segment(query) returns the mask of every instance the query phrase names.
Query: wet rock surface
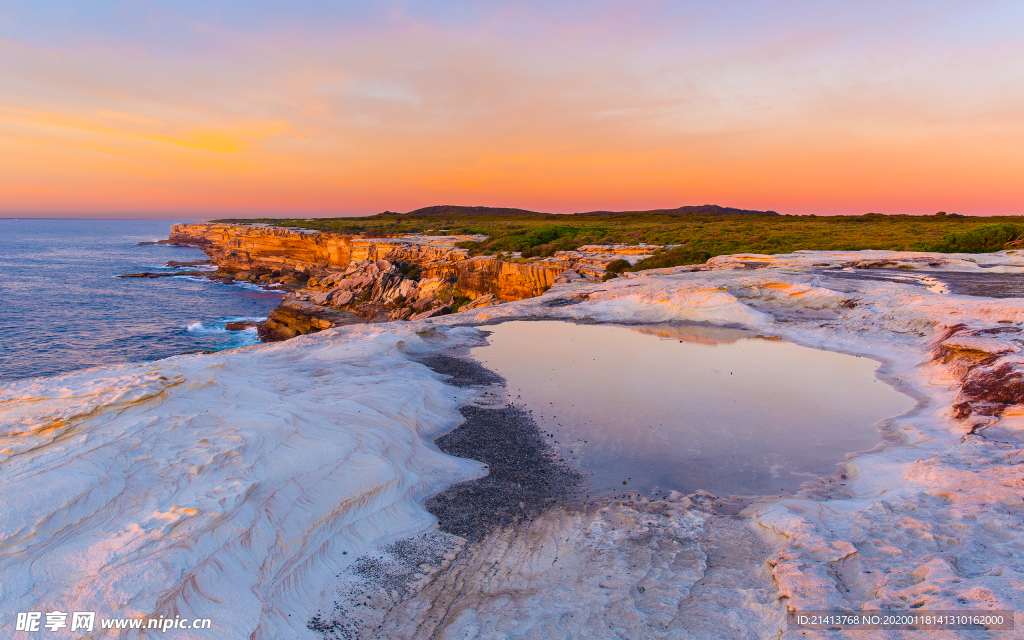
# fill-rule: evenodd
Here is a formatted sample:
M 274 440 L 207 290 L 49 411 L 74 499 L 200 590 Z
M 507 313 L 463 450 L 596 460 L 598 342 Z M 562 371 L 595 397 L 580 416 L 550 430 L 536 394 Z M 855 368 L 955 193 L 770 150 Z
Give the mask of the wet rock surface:
M 237 321 L 233 322 L 227 322 L 224 328 L 228 331 L 242 331 L 252 329 L 256 329 L 259 327 L 260 323 L 256 321 Z
M 586 509 L 556 506 L 527 521 L 499 528 L 459 553 L 448 568 L 423 582 L 421 591 L 391 608 L 374 628 L 362 630 L 359 638 L 397 638 L 416 640 L 435 638 L 580 638 L 665 640 L 688 638 L 776 638 L 785 625 L 785 616 L 765 565 L 770 550 L 740 519 L 714 515 L 687 497 L 676 496 L 669 500 L 616 501 Z
M 1024 275 L 1012 274 L 947 273 L 935 274 L 935 278 L 948 285 L 949 292 L 960 295 L 995 298 L 1024 298 Z
M 848 271 L 833 269 L 820 271 L 821 275 L 831 279 L 848 280 L 863 280 L 927 286 L 936 282 L 942 284 L 947 292 L 952 294 L 1001 299 L 1012 298 L 1024 298 L 1024 274 L 990 273 L 971 273 L 927 270 L 913 271 L 896 268 L 885 268 L 884 264 L 880 267 L 869 267 L 857 266 L 855 271 Z
M 689 497 L 676 493 L 660 501 L 641 498 L 583 503 L 574 500 L 583 477 L 552 452 L 529 412 L 511 404 L 500 408 L 462 407 L 465 423 L 435 441 L 443 452 L 486 462 L 489 472 L 485 477 L 455 485 L 429 499 L 425 507 L 439 519 L 439 529 L 380 549 L 359 559 L 341 575 L 332 610 L 317 615 L 306 626 L 328 640 L 386 638 L 418 640 L 467 637 L 520 637 L 667 638 L 768 635 L 783 627 L 785 617 L 765 563 L 772 552 L 736 514 L 753 500 L 737 503 L 702 492 Z M 504 384 L 504 380 L 475 361 L 442 353 L 418 360 L 449 378 L 446 383 L 462 388 Z M 586 630 L 586 636 L 563 632 L 567 629 Z
M 316 614 L 306 625 L 308 629 L 319 634 L 326 640 L 352 640 L 366 633 L 376 633 L 382 619 L 394 606 L 416 594 L 424 577 L 448 567 L 455 556 L 461 551 L 464 541 L 444 533 L 432 531 L 380 547 L 371 553 L 360 557 L 337 576 L 340 583 L 332 599 L 332 609 Z
M 166 277 L 187 276 L 204 277 L 219 280 L 223 278 L 210 277 L 214 275 L 207 271 L 177 271 L 175 272 L 143 272 L 124 274 L 117 276 L 121 278 L 155 278 Z M 227 278 L 228 282 L 232 278 Z

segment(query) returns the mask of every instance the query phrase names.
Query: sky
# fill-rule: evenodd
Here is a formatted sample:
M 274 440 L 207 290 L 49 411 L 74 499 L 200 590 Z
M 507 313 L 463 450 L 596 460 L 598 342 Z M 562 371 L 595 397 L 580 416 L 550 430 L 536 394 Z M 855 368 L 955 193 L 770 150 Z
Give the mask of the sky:
M 0 0 L 0 216 L 224 217 L 360 215 L 440 204 L 507 206 L 554 212 L 645 209 L 709 203 L 793 214 L 932 213 L 940 210 L 975 215 L 1024 214 L 1024 1 L 862 0 L 755 0 L 444 2 L 213 0 Z

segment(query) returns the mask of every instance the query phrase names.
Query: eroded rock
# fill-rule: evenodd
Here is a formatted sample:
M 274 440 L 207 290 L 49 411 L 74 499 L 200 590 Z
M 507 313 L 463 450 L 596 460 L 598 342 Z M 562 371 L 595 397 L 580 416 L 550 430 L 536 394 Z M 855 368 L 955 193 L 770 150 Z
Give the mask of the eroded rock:
M 451 312 L 455 300 L 470 299 L 469 308 L 538 296 L 548 289 L 566 265 L 509 262 L 487 257 L 467 258 L 466 251 L 447 244 L 428 244 L 414 238 L 369 238 L 250 225 L 194 223 L 174 225 L 168 243 L 200 246 L 229 278 L 265 283 L 276 282 L 298 292 L 268 319 L 267 339 L 280 339 L 333 327 L 334 310 L 344 310 L 369 322 L 429 317 Z M 342 316 L 343 322 L 348 322 L 352 316 Z

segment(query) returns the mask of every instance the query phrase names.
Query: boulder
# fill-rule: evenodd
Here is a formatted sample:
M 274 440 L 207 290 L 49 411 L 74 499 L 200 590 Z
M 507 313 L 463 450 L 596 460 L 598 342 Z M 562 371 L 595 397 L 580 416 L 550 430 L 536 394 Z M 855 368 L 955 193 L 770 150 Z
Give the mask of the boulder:
M 414 280 L 403 279 L 400 284 L 397 291 L 398 295 L 403 297 L 406 300 L 412 300 L 417 292 L 417 284 Z
M 281 304 L 269 314 L 267 321 L 258 327 L 261 339 L 270 342 L 285 340 L 298 335 L 312 333 L 335 326 L 340 326 L 364 322 L 364 320 L 350 311 L 334 309 L 299 301 L 293 296 L 287 294 Z
M 428 297 L 417 300 L 411 307 L 417 312 L 421 312 L 426 309 L 430 307 L 436 300 L 432 297 Z
M 417 289 L 417 298 L 433 298 L 435 292 L 446 284 L 446 281 L 440 278 L 427 278 L 419 281 Z
M 468 310 L 488 306 L 495 304 L 495 296 L 492 294 L 486 294 L 486 295 L 478 297 L 462 307 L 461 310 Z
M 582 277 L 574 270 L 570 269 L 565 271 L 564 271 L 556 277 L 553 282 L 556 283 L 570 283 L 582 279 Z
M 419 313 L 412 316 L 409 319 L 413 321 L 420 320 L 451 313 L 451 308 L 448 306 L 442 306 Z
M 230 322 L 226 323 L 225 327 L 227 331 L 240 331 L 250 329 L 254 329 L 258 327 L 259 323 L 255 321 L 240 321 L 238 322 Z
M 345 290 L 339 290 L 334 296 L 332 302 L 336 306 L 343 306 L 351 303 L 355 296 L 354 296 L 353 292 Z

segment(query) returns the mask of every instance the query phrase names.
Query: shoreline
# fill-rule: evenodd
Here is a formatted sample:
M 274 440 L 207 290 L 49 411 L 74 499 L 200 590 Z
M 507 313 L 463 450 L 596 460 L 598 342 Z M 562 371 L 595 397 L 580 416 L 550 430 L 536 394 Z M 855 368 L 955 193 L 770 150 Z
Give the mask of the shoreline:
M 926 450 L 965 447 L 966 462 L 946 467 L 946 477 L 929 474 L 924 490 L 926 494 L 938 491 L 948 503 L 963 502 L 967 514 L 987 512 L 986 502 L 997 494 L 1014 504 L 1013 488 L 1000 480 L 1003 467 L 991 461 L 972 471 L 974 456 L 969 450 L 984 442 L 997 451 L 1017 452 L 1019 430 L 1023 428 L 1021 414 L 1012 408 L 1021 400 L 1007 396 L 1002 405 L 989 405 L 995 393 L 981 394 L 967 386 L 959 395 L 978 408 L 966 411 L 959 409 L 951 416 L 945 412 L 955 403 L 956 393 L 940 392 L 934 382 L 921 386 L 925 380 L 938 378 L 940 386 L 968 382 L 974 367 L 997 369 L 1001 357 L 1013 356 L 1019 348 L 997 337 L 990 339 L 982 336 L 1019 335 L 1019 329 L 1007 333 L 1015 324 L 1018 328 L 1024 318 L 1024 305 L 1019 298 L 1001 298 L 996 304 L 1002 307 L 989 313 L 985 311 L 993 301 L 952 296 L 948 313 L 959 317 L 952 330 L 939 330 L 938 336 L 929 336 L 922 324 L 910 334 L 920 336 L 909 341 L 904 338 L 889 342 L 876 333 L 879 329 L 869 330 L 865 339 L 849 336 L 843 338 L 822 329 L 808 331 L 808 327 L 790 327 L 774 334 L 802 345 L 868 357 L 880 361 L 882 366 L 877 375 L 887 383 L 915 398 L 916 405 L 907 412 L 883 421 L 880 431 L 889 434 L 885 444 L 872 450 L 849 456 L 846 462 L 847 473 L 821 479 L 807 485 L 796 496 L 779 496 L 760 503 L 741 506 L 741 512 L 762 541 L 769 541 L 774 550 L 767 564 L 773 575 L 774 592 L 789 612 L 826 607 L 856 609 L 842 594 L 828 595 L 836 571 L 848 585 L 856 584 L 858 578 L 849 574 L 850 566 L 903 567 L 894 571 L 896 584 L 915 567 L 937 567 L 934 553 L 906 540 L 906 534 L 897 537 L 906 550 L 901 559 L 892 558 L 890 551 L 880 555 L 859 543 L 855 545 L 835 537 L 836 533 L 848 531 L 849 524 L 843 524 L 850 509 L 842 508 L 830 515 L 818 509 L 807 509 L 812 505 L 874 504 L 879 495 L 887 496 L 886 501 L 904 501 L 916 494 L 897 487 L 909 481 L 915 484 L 919 472 L 912 472 L 902 481 L 887 466 L 892 460 L 898 465 L 913 467 L 924 462 L 924 468 L 933 467 L 941 460 L 949 460 L 948 454 L 929 459 Z M 768 280 L 772 286 L 759 296 L 767 294 L 769 303 L 784 301 L 795 294 L 804 299 L 772 309 L 791 323 L 795 321 L 791 311 L 792 307 L 810 309 L 808 320 L 815 324 L 823 322 L 823 328 L 835 323 L 821 316 L 820 310 L 833 309 L 845 314 L 865 304 L 897 310 L 900 303 L 883 302 L 876 293 L 870 303 L 861 299 L 857 305 L 848 305 L 851 288 L 839 295 L 801 285 L 782 287 L 781 282 Z M 547 301 L 524 301 L 516 313 L 493 315 L 483 312 L 477 313 L 471 324 L 484 328 L 489 323 L 514 319 L 560 319 L 576 321 L 586 320 L 586 314 L 564 313 L 579 304 L 615 300 L 616 296 L 609 290 L 596 301 L 587 295 L 571 294 L 572 305 L 556 304 L 567 292 L 549 294 Z M 903 593 L 890 587 L 890 603 L 862 601 L 865 608 L 911 609 L 911 605 L 931 609 L 950 607 L 951 582 L 935 582 L 939 577 L 920 570 L 914 573 L 919 586 Z M 951 592 L 982 594 L 989 600 L 978 603 L 982 609 L 1013 609 L 1018 600 L 1013 590 L 1006 587 L 995 590 L 964 586 Z M 918 295 L 914 286 L 904 284 L 885 288 L 896 294 L 897 300 L 912 301 L 911 307 L 919 306 L 928 316 L 935 317 L 936 308 L 928 295 Z M 887 321 L 892 328 L 903 324 L 902 332 L 915 325 L 912 314 L 900 321 L 900 312 Z M 720 325 L 743 324 L 755 329 L 762 325 L 758 322 L 734 323 L 720 321 L 730 314 L 714 313 L 718 320 L 711 323 Z M 457 583 L 446 580 L 444 589 L 432 589 L 432 597 L 445 599 L 445 589 L 453 590 Z M 396 637 L 421 637 L 417 635 L 403 635 L 412 628 L 398 623 L 401 616 L 393 616 L 392 621 L 401 632 Z M 930 519 L 929 509 L 920 506 L 910 509 L 926 522 Z M 630 288 L 643 288 L 638 301 L 643 308 L 644 293 L 650 289 L 637 279 Z M 941 436 L 945 428 L 959 423 L 965 425 L 955 430 L 953 437 Z M 971 596 L 961 597 L 952 608 L 971 606 Z M 863 280 L 855 288 L 862 294 L 874 285 Z M 996 559 L 987 553 L 971 561 L 976 562 L 992 562 Z M 966 482 L 973 488 L 963 495 L 963 489 L 946 490 Z M 959 572 L 954 584 L 973 581 Z M 753 274 L 739 279 L 756 282 L 764 277 Z M 985 318 L 1004 329 L 985 328 Z M 471 607 L 487 610 L 486 603 L 478 600 Z M 795 260 L 811 262 L 816 255 L 801 256 Z M 446 622 L 445 629 L 458 629 L 456 622 Z M 982 326 L 961 321 L 970 319 L 981 320 Z M 500 619 L 489 617 L 489 624 L 501 625 Z M 876 570 L 866 573 L 883 576 L 889 572 Z M 444 318 L 446 324 L 456 325 L 454 318 Z M 652 274 L 652 280 L 672 273 Z M 897 529 L 887 530 L 885 536 L 892 537 Z M 633 322 L 652 321 L 649 315 Z M 936 303 L 948 293 L 934 296 Z M 793 572 L 793 566 L 806 567 L 798 572 Z M 471 598 L 463 589 L 459 597 Z M 624 321 L 624 317 L 616 316 L 611 321 Z M 795 258 L 783 256 L 791 265 Z M 939 526 L 932 522 L 925 531 Z M 913 461 L 922 454 L 926 456 L 924 460 Z M 792 293 L 772 293 L 773 289 Z M 965 473 L 976 478 L 967 481 Z M 599 322 L 610 322 L 606 315 Z M 983 491 L 980 483 L 989 483 Z M 810 637 L 817 637 L 817 632 L 810 632 Z M 462 573 L 460 580 L 469 580 Z M 825 536 L 825 531 L 837 532 Z M 840 479 L 846 486 L 840 488 Z M 789 638 L 792 631 L 783 635 Z M 1010 505 L 1010 513 L 1016 513 Z
M 261 341 L 279 341 L 361 321 L 370 323 L 422 319 L 539 296 L 554 284 L 576 280 L 598 282 L 605 274 L 605 266 L 617 260 L 634 264 L 660 247 L 618 245 L 581 247 L 579 251 L 559 251 L 549 258 L 533 260 L 511 255 L 473 257 L 459 244 L 480 240 L 482 236 L 430 236 L 411 234 L 388 237 L 364 237 L 337 233 L 251 225 L 212 223 L 173 224 L 169 239 L 154 243 L 198 248 L 205 252 L 217 269 L 211 279 L 280 284 L 286 296 L 260 328 Z M 133 277 L 151 277 L 147 274 L 127 274 Z
M 486 476 L 454 485 L 428 499 L 424 508 L 436 517 L 441 531 L 464 538 L 470 542 L 478 542 L 494 530 L 522 520 L 531 520 L 555 503 L 578 499 L 583 474 L 569 463 L 543 438 L 540 428 L 529 412 L 511 403 L 480 406 L 480 402 L 459 408 L 464 420 L 458 427 L 436 439 L 433 443 L 445 454 L 483 462 L 488 472 Z M 456 387 L 469 387 L 483 390 L 491 385 L 506 388 L 503 379 L 474 360 L 443 355 L 435 355 L 420 361 L 434 372 L 453 377 L 445 382 Z
M 585 475 L 563 459 L 544 437 L 530 413 L 508 402 L 505 380 L 458 349 L 458 356 L 441 353 L 413 359 L 445 377 L 445 385 L 476 390 L 479 395 L 459 409 L 465 419 L 459 426 L 434 440 L 443 453 L 485 463 L 486 476 L 458 483 L 428 498 L 423 507 L 438 519 L 435 530 L 375 549 L 355 561 L 354 570 L 342 576 L 330 611 L 320 610 L 306 626 L 326 638 L 430 638 L 439 633 L 447 637 L 444 620 L 463 597 L 474 607 L 475 590 L 488 591 L 472 577 L 490 573 L 486 568 L 503 562 L 510 546 L 528 545 L 516 553 L 529 555 L 539 531 L 564 536 L 564 521 L 574 521 L 577 527 L 612 526 L 653 552 L 662 545 L 678 546 L 683 538 L 692 561 L 702 559 L 704 567 L 688 567 L 707 577 L 704 587 L 690 599 L 696 603 L 719 597 L 725 584 L 763 602 L 762 616 L 772 609 L 771 620 L 776 625 L 785 619 L 784 609 L 771 607 L 772 592 L 769 574 L 758 569 L 773 551 L 750 531 L 741 512 L 754 504 L 768 504 L 784 496 L 716 496 L 704 491 L 686 495 L 674 490 L 661 499 L 630 492 L 630 496 L 584 496 L 581 484 Z M 569 557 L 554 556 L 550 569 L 560 573 L 572 570 L 564 562 L 572 559 L 572 545 L 562 547 Z M 630 547 L 623 558 L 635 573 L 637 548 Z M 759 625 L 754 615 L 741 616 L 749 627 Z M 638 596 L 660 585 L 639 586 Z M 442 609 L 447 614 L 422 613 Z M 552 521 L 560 524 L 553 532 Z
M 215 332 L 224 328 L 224 318 L 265 316 L 277 304 L 281 294 L 248 291 L 186 276 L 168 280 L 117 279 L 117 275 L 144 270 L 172 272 L 173 276 L 195 270 L 206 277 L 206 256 L 193 248 L 137 247 L 137 241 L 167 228 L 167 222 L 142 220 L 111 224 L 100 221 L 80 221 L 74 224 L 26 224 L 10 230 L 5 258 L 5 334 L 0 362 L 1 384 L 122 362 L 144 362 L 197 350 L 223 349 L 255 341 L 255 334 L 234 335 Z
M 32 496 L 33 511 L 4 499 L 7 526 L 22 542 L 1 567 L 27 595 L 9 605 L 31 610 L 58 598 L 64 607 L 105 608 L 102 599 L 87 601 L 53 569 L 45 584 L 23 572 L 25 566 L 56 567 L 87 538 L 93 550 L 123 535 L 137 547 L 133 555 L 78 556 L 106 569 L 82 567 L 95 593 L 106 593 L 117 576 L 137 575 L 141 562 L 172 562 L 205 594 L 242 594 L 238 602 L 214 604 L 169 574 L 150 573 L 149 583 L 117 583 L 142 616 L 169 602 L 176 610 L 214 619 L 227 637 L 290 637 L 308 632 L 306 623 L 330 605 L 336 576 L 372 550 L 432 530 L 435 520 L 422 506 L 445 486 L 483 476 L 482 464 L 446 455 L 429 443 L 465 422 L 459 407 L 483 401 L 480 389 L 449 385 L 417 359 L 470 347 L 488 322 L 529 318 L 619 323 L 693 322 L 740 327 L 807 346 L 875 358 L 887 363 L 878 375 L 927 400 L 885 425 L 901 442 L 847 458 L 846 485 L 839 490 L 826 486 L 763 504 L 718 506 L 739 511 L 738 522 L 693 499 L 609 505 L 590 512 L 566 508 L 542 512 L 524 530 L 508 525 L 497 536 L 485 536 L 418 577 L 420 592 L 377 623 L 392 637 L 413 637 L 429 628 L 520 635 L 567 623 L 612 636 L 641 629 L 653 638 L 682 634 L 682 620 L 725 622 L 731 609 L 734 635 L 784 634 L 785 613 L 815 609 L 1021 609 L 1024 599 L 1016 588 L 1023 552 L 1012 533 L 1024 525 L 1017 470 L 1024 449 L 1024 414 L 1017 392 L 1024 299 L 969 298 L 910 283 L 833 278 L 820 267 L 878 258 L 878 254 L 806 253 L 759 257 L 753 270 L 743 256 L 730 256 L 703 269 L 675 268 L 597 283 L 561 283 L 542 296 L 419 321 L 354 325 L 236 351 L 115 367 L 16 384 L 0 397 L 7 433 L 5 495 Z M 88 471 L 128 482 L 133 489 L 68 481 L 66 474 Z M 132 501 L 95 515 L 90 504 L 110 490 Z M 1020 274 L 1016 253 L 983 256 L 989 267 Z M 123 451 L 132 448 L 159 462 L 159 483 Z M 227 560 L 226 552 L 248 560 L 225 573 L 199 568 Z M 219 538 L 231 530 L 252 531 L 247 548 Z M 946 256 L 946 269 L 982 271 L 981 265 Z M 61 538 L 58 522 L 79 521 L 80 537 Z M 919 269 L 915 254 L 888 253 L 888 259 Z M 507 616 L 503 597 L 532 617 Z M 64 495 L 55 487 L 80 487 L 88 492 Z M 728 576 L 746 586 L 729 591 Z

